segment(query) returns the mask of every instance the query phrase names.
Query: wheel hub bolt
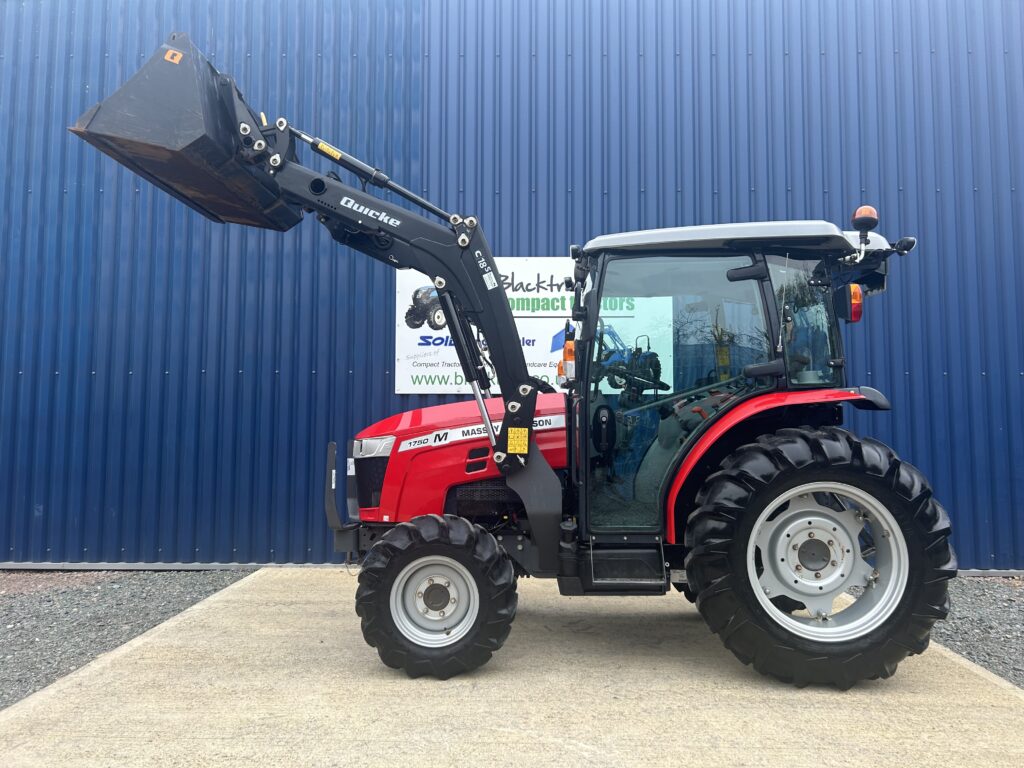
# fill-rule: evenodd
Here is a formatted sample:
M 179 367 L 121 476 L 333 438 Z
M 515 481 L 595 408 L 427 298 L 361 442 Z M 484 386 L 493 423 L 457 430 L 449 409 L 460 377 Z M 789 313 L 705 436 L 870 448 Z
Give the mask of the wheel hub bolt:
M 793 550 L 796 551 L 800 548 L 799 547 L 796 543 L 792 547 Z
M 440 610 L 439 613 L 439 615 L 443 617 L 445 615 L 445 611 L 444 610 Z
M 418 598 L 422 599 L 423 595 L 423 592 L 421 591 L 419 592 L 417 592 L 417 598 Z
M 809 532 L 807 537 L 812 539 L 816 537 L 815 536 L 814 532 Z
M 834 567 L 837 565 L 837 561 L 833 560 L 832 560 L 830 564 L 833 568 Z
M 429 609 L 425 607 L 422 609 L 422 613 L 426 615 L 427 614 L 429 613 Z
M 447 588 L 450 586 L 450 582 L 449 581 L 445 581 L 443 586 Z
M 833 546 L 834 545 L 834 541 L 832 540 L 828 540 L 828 542 L 827 542 L 829 546 Z
M 435 582 L 434 581 L 432 578 L 428 578 L 428 584 L 431 585 Z
M 798 565 L 794 566 L 797 571 L 801 571 L 803 570 L 802 566 L 798 564 Z
M 819 572 L 815 572 L 815 578 L 821 578 L 821 573 Z

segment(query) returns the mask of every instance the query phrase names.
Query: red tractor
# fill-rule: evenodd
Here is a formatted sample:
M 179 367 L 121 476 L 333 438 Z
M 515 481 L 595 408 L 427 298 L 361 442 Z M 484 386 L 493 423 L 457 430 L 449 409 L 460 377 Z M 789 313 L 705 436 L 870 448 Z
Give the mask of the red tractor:
M 401 413 L 364 429 L 351 443 L 347 506 L 335 503 L 336 446 L 328 447 L 326 512 L 337 549 L 361 561 L 356 607 L 365 638 L 389 667 L 444 678 L 481 666 L 506 641 L 516 614 L 518 577 L 552 578 L 563 595 L 663 595 L 674 587 L 695 603 L 711 629 L 741 661 L 785 681 L 850 686 L 862 679 L 890 676 L 904 657 L 926 650 L 932 625 L 948 612 L 947 581 L 957 574 L 948 518 L 922 474 L 883 444 L 842 430 L 843 407 L 888 410 L 887 398 L 874 389 L 848 385 L 838 321 L 858 321 L 865 296 L 885 290 L 890 256 L 912 250 L 913 237 L 891 243 L 873 232 L 878 216 L 869 206 L 857 209 L 851 233 L 819 220 L 686 227 L 601 236 L 572 251 L 576 269 L 565 285 L 575 298 L 563 356 L 561 392 L 530 376 L 495 262 L 476 217 L 451 214 L 392 182 L 386 175 L 280 118 L 272 124 L 249 108 L 231 78 L 216 71 L 184 35 L 175 34 L 123 88 L 82 116 L 72 131 L 213 220 L 286 231 L 311 212 L 338 242 L 398 268 L 414 268 L 429 276 L 474 400 Z M 642 367 L 606 354 L 615 341 L 604 337 L 606 306 L 620 319 L 626 310 L 648 331 Z M 300 164 L 295 148 L 302 146 L 355 174 L 360 188 Z M 386 189 L 422 208 L 432 219 L 366 193 L 367 184 Z

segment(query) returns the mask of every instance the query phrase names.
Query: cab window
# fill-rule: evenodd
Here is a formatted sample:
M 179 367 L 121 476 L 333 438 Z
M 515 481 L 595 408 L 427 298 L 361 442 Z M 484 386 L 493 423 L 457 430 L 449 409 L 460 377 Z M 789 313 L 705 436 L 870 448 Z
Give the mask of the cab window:
M 767 386 L 766 380 L 752 381 L 741 374 L 746 365 L 770 361 L 773 356 L 757 280 L 728 281 L 728 270 L 753 264 L 751 256 L 689 255 L 614 259 L 608 263 L 601 287 L 600 309 L 588 370 L 588 397 L 591 422 L 588 479 L 591 525 L 594 530 L 659 528 L 662 516 L 658 499 L 673 458 L 704 421 L 756 386 Z
M 775 341 L 781 345 L 785 360 L 788 382 L 793 386 L 839 385 L 839 376 L 835 363 L 838 356 L 838 347 L 830 302 L 827 275 L 821 262 L 815 259 L 793 259 L 786 255 L 768 255 L 767 260 L 780 320 L 780 338 Z

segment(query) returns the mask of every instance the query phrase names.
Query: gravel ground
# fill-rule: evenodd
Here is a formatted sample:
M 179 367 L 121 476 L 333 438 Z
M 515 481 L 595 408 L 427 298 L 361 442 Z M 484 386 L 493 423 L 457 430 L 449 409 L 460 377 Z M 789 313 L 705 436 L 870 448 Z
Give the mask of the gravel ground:
M 1024 689 L 1024 578 L 974 577 L 959 577 L 950 582 L 950 590 L 952 606 L 948 619 L 935 625 L 932 636 L 935 640 L 1016 685 Z
M 15 571 L 0 571 L 0 710 L 43 687 L 245 576 L 249 571 Z

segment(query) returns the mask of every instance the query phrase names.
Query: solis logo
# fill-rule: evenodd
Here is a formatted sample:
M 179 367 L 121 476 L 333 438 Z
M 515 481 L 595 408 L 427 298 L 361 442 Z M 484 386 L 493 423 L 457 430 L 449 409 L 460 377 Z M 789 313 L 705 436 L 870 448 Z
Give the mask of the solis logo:
M 454 346 L 454 340 L 449 336 L 420 335 L 417 346 L 426 347 Z
M 351 198 L 346 196 L 340 202 L 341 206 L 347 208 L 365 216 L 368 218 L 376 220 L 395 228 L 400 227 L 401 221 L 392 217 L 384 211 L 376 210 L 360 204 Z

